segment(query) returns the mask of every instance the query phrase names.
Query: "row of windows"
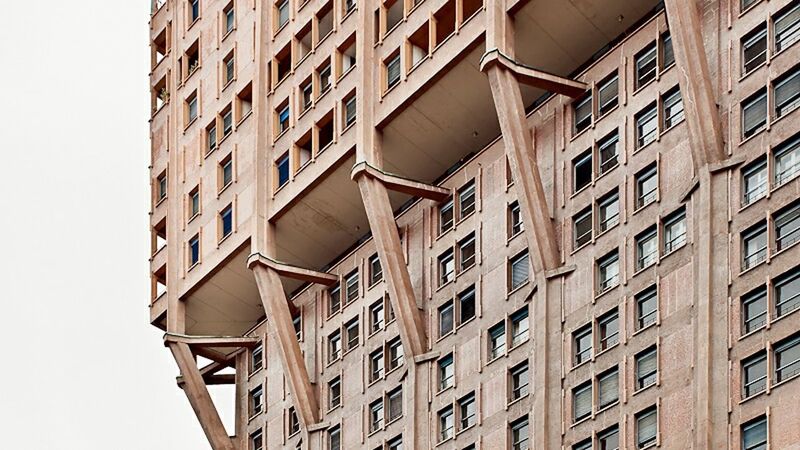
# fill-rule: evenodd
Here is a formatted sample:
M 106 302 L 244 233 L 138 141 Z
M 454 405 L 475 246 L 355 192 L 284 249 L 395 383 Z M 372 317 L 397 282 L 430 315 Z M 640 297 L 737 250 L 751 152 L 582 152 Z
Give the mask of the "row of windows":
M 303 30 L 314 28 L 319 30 L 315 42 L 320 42 L 328 35 L 333 28 L 333 17 L 334 1 L 339 4 L 343 19 L 356 9 L 356 0 L 329 0 L 322 5 L 314 14 L 313 23 L 309 23 L 302 27 Z M 274 34 L 277 35 L 288 23 L 292 16 L 296 16 L 296 12 L 292 8 L 293 3 L 288 0 L 278 0 L 274 2 L 273 22 Z M 310 2 L 307 0 L 303 0 L 298 3 L 298 11 L 305 7 Z
M 741 113 L 742 139 L 748 139 L 768 127 L 771 122 L 785 116 L 800 106 L 800 66 L 797 66 L 770 82 L 769 88 L 764 86 L 741 102 Z M 768 108 L 771 104 L 771 114 L 768 113 Z
M 741 201 L 743 207 L 767 196 L 771 184 L 773 189 L 783 185 L 800 175 L 800 135 L 796 135 L 781 144 L 770 150 L 770 156 L 761 156 L 741 170 L 742 196 Z
M 800 38 L 800 1 L 795 0 L 780 11 L 769 18 L 769 28 L 767 22 L 763 22 L 745 35 L 740 41 L 741 53 L 741 66 L 742 75 L 747 75 L 763 65 L 769 57 L 787 48 Z M 741 0 L 745 2 L 754 3 L 754 0 Z
M 777 320 L 800 308 L 800 268 L 795 268 L 785 273 L 780 275 L 769 282 L 756 288 L 741 296 L 740 302 L 741 314 L 741 334 L 746 335 L 762 328 L 771 320 Z
M 750 269 L 765 262 L 769 258 L 795 244 L 800 242 L 800 202 L 795 202 L 771 214 L 768 219 L 761 220 L 741 233 L 742 251 L 742 271 Z
M 777 343 L 768 350 L 762 350 L 742 360 L 741 365 L 742 376 L 741 380 L 742 398 L 749 398 L 766 390 L 768 385 L 772 386 L 800 375 L 800 335 L 795 335 Z M 772 373 L 771 380 L 767 373 Z

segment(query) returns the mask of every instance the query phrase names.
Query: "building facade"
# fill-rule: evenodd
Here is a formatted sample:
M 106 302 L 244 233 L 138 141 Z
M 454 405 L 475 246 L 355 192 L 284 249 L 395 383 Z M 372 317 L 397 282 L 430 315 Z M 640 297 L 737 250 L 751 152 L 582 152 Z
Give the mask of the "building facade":
M 213 449 L 644 449 L 800 449 L 800 208 L 800 0 L 570 0 L 154 0 L 151 20 L 152 296 L 149 303 L 151 324 L 161 329 L 180 369 L 179 380 Z M 236 393 L 235 436 L 225 430 L 206 386 L 233 383 Z

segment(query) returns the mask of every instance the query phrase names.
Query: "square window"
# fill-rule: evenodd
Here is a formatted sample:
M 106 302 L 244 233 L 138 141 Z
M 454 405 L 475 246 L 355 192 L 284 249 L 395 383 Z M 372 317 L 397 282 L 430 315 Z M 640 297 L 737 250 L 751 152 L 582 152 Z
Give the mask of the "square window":
M 294 407 L 290 407 L 288 411 L 289 423 L 289 435 L 291 436 L 300 431 L 300 423 Z
M 574 193 L 579 191 L 591 184 L 592 180 L 593 165 L 592 164 L 592 154 L 591 149 L 580 155 L 572 161 L 573 171 L 573 191 Z
M 774 17 L 775 50 L 778 52 L 788 47 L 800 39 L 800 4 L 793 2 Z
M 289 0 L 281 0 L 276 4 L 277 12 L 277 29 L 279 29 L 285 25 L 289 20 L 289 4 L 290 4 Z
M 227 7 L 223 11 L 225 23 L 225 34 L 230 33 L 234 29 L 235 23 L 235 15 L 234 2 L 230 2 Z
M 634 299 L 636 307 L 636 320 L 637 330 L 643 329 L 655 323 L 657 319 L 658 303 L 657 287 L 654 285 L 635 295 Z
M 762 351 L 746 359 L 741 362 L 742 370 L 742 397 L 747 398 L 765 390 L 767 383 L 767 369 L 766 352 Z
M 800 271 L 796 268 L 790 272 L 776 279 L 774 283 L 775 295 L 775 299 L 776 317 L 782 317 L 800 308 Z
M 186 122 L 187 126 L 198 117 L 198 111 L 197 92 L 193 92 L 186 100 L 187 116 L 187 120 Z
M 231 155 L 230 154 L 219 163 L 220 183 L 220 191 L 232 183 L 233 179 L 233 167 Z
M 592 238 L 592 223 L 593 225 L 592 210 L 590 206 L 573 217 L 574 239 L 574 248 L 576 249 L 590 242 Z
M 599 450 L 619 450 L 619 429 L 616 425 L 597 434 L 598 445 Z
M 742 206 L 745 206 L 765 196 L 768 190 L 767 171 L 767 164 L 764 158 L 755 161 L 742 170 L 742 189 L 743 193 L 742 200 Z
M 741 426 L 742 444 L 742 450 L 765 450 L 768 444 L 767 421 L 765 416 L 761 416 L 746 423 Z
M 785 249 L 800 241 L 800 202 L 785 208 L 777 213 L 774 218 L 776 250 L 780 251 Z
M 529 275 L 529 262 L 528 253 L 527 250 L 509 260 L 509 291 L 513 291 L 520 287 L 528 281 Z
M 335 425 L 337 426 L 331 427 L 328 431 L 328 450 L 341 450 L 341 429 L 339 425 Z
M 469 183 L 458 190 L 459 212 L 459 219 L 462 219 L 475 211 L 475 188 L 474 181 L 470 181 Z
M 402 439 L 402 435 L 400 435 L 395 437 L 388 441 L 386 445 L 388 450 L 402 450 L 402 446 L 403 442 Z M 345 0 L 346 3 L 351 3 L 355 4 L 355 0 Z M 355 8 L 353 6 L 351 9 Z
M 636 266 L 637 270 L 641 270 L 655 264 L 658 258 L 658 254 L 657 231 L 655 227 L 651 227 L 650 229 L 646 230 L 635 238 L 636 244 Z
M 640 390 L 652 385 L 655 384 L 658 370 L 657 351 L 657 347 L 651 347 L 635 356 L 636 390 Z
M 774 350 L 775 360 L 775 383 L 779 383 L 800 374 L 800 336 L 794 336 L 776 345 Z
M 260 429 L 252 433 L 251 432 L 249 439 L 250 445 L 249 450 L 263 450 L 263 433 Z
M 655 41 L 653 42 L 635 56 L 635 90 L 643 86 L 655 78 L 657 66 L 656 61 L 657 50 Z
M 320 91 L 319 96 L 321 96 L 328 91 L 331 86 L 331 67 L 330 62 L 327 62 L 317 70 L 317 74 L 319 81 L 320 87 Z
M 300 87 L 301 107 L 301 111 L 305 111 L 309 109 L 312 105 L 313 99 L 313 86 L 312 79 L 308 78 Z
M 165 171 L 157 177 L 157 199 L 159 202 L 167 197 L 168 189 L 168 185 L 167 172 Z
M 751 137 L 760 131 L 766 126 L 767 116 L 767 94 L 766 89 L 762 89 L 749 97 L 741 103 L 742 127 L 742 135 L 744 139 Z
M 655 201 L 657 197 L 658 187 L 658 179 L 657 166 L 654 163 L 635 175 L 636 191 L 636 205 L 637 209 L 642 208 Z
M 506 342 L 505 327 L 505 323 L 501 322 L 490 328 L 488 332 L 489 348 L 489 361 L 505 354 Z
M 767 254 L 767 227 L 765 222 L 761 222 L 742 233 L 742 270 L 746 270 L 755 266 L 766 260 Z
M 598 283 L 598 294 L 602 293 L 615 287 L 619 284 L 619 264 L 618 251 L 614 250 L 597 261 Z
M 742 327 L 742 333 L 746 334 L 756 330 L 764 326 L 767 320 L 767 291 L 765 286 L 762 286 L 742 296 L 741 301 Z
M 454 355 L 450 354 L 438 360 L 439 389 L 439 390 L 443 390 L 452 386 L 454 381 L 454 373 L 453 356 Z
M 641 148 L 656 140 L 658 133 L 658 117 L 657 104 L 654 102 L 635 115 L 636 147 L 637 149 Z
M 234 53 L 232 52 L 223 59 L 224 73 L 223 81 L 225 85 L 226 84 L 234 80 L 235 74 L 235 60 Z
M 206 154 L 210 153 L 216 149 L 218 145 L 218 138 L 217 134 L 216 119 L 206 128 Z
M 192 23 L 200 17 L 200 9 L 199 0 L 189 0 L 189 23 Z
M 742 55 L 742 71 L 743 75 L 748 73 L 758 67 L 766 61 L 767 49 L 767 31 L 766 22 L 762 24 L 743 37 L 741 41 Z
M 572 446 L 572 450 L 592 450 L 592 442 L 591 437 Z
M 574 359 L 574 367 L 589 360 L 592 355 L 592 329 L 591 325 L 586 325 L 573 333 Z

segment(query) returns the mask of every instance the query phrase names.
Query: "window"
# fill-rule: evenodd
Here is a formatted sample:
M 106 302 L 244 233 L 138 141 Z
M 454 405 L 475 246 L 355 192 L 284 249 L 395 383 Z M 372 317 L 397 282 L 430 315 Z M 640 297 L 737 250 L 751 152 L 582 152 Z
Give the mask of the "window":
M 612 347 L 619 342 L 619 319 L 616 307 L 615 309 L 605 314 L 605 315 L 598 319 L 599 341 L 599 350 L 601 351 Z
M 742 189 L 743 191 L 742 206 L 745 206 L 765 196 L 768 189 L 767 174 L 767 165 L 765 159 L 759 159 L 742 170 Z
M 636 208 L 642 208 L 656 200 L 658 187 L 657 170 L 657 166 L 654 163 L 637 174 L 635 178 L 636 182 Z
M 453 305 L 452 301 L 448 301 L 438 309 L 439 325 L 439 336 L 442 337 L 452 332 L 454 325 L 454 316 Z
M 384 372 L 384 353 L 382 348 L 377 350 L 370 354 L 370 382 L 376 381 L 382 377 Z
M 374 285 L 383 279 L 382 268 L 378 254 L 376 252 L 369 260 L 370 285 Z
M 344 12 L 343 16 L 355 9 L 356 5 L 356 0 L 344 0 L 343 5 Z
M 217 123 L 216 119 L 206 128 L 206 154 L 210 153 L 216 149 L 218 144 L 217 139 L 217 130 L 216 123 Z
M 382 428 L 384 420 L 384 406 L 382 398 L 375 401 L 369 406 L 370 410 L 370 432 L 376 431 Z
M 189 214 L 190 220 L 196 216 L 200 213 L 200 195 L 199 186 L 196 186 L 189 194 L 189 207 L 190 211 Z
M 655 323 L 657 318 L 658 303 L 657 286 L 652 286 L 635 295 L 636 315 L 636 320 L 637 330 L 643 329 Z
M 234 53 L 232 52 L 223 59 L 224 71 L 223 84 L 226 84 L 234 80 L 235 74 L 235 62 Z
M 592 410 L 592 383 L 589 381 L 573 389 L 573 422 L 577 422 L 589 416 Z
M 220 212 L 221 237 L 220 241 L 232 233 L 232 205 L 229 205 Z
M 635 418 L 636 422 L 636 441 L 638 449 L 643 449 L 656 443 L 658 423 L 657 422 L 657 408 L 653 406 L 637 414 Z
M 790 338 L 786 341 L 780 343 L 775 346 L 775 383 L 779 383 L 800 374 L 800 336 L 796 336 Z
M 335 425 L 337 426 L 331 427 L 328 431 L 328 450 L 340 450 L 341 440 L 341 429 L 339 425 Z
M 165 170 L 162 174 L 157 177 L 157 201 L 161 201 L 167 197 L 168 188 L 167 174 Z
M 684 117 L 684 109 L 683 107 L 681 93 L 677 85 L 675 88 L 669 91 L 662 96 L 663 120 L 663 129 L 668 129 L 682 121 Z
M 589 360 L 592 354 L 592 330 L 591 325 L 586 325 L 573 333 L 574 359 L 574 367 Z
M 341 404 L 341 382 L 340 377 L 337 376 L 328 383 L 328 387 L 329 409 L 333 409 Z
M 528 362 L 525 361 L 510 370 L 511 388 L 510 396 L 512 401 L 516 400 L 525 396 L 528 394 L 529 377 L 528 366 Z
M 225 23 L 225 32 L 226 34 L 230 32 L 234 29 L 235 23 L 235 15 L 234 2 L 230 2 L 223 12 Z
M 510 225 L 509 230 L 509 238 L 516 235 L 522 231 L 523 227 L 520 206 L 517 200 L 508 206 L 509 222 Z
M 585 94 L 582 98 L 573 103 L 574 126 L 573 133 L 577 134 L 588 128 L 592 122 L 592 95 L 591 91 Z
M 348 351 L 358 346 L 359 344 L 359 324 L 358 317 L 356 317 L 346 324 L 345 323 L 346 348 Z
M 742 53 L 742 69 L 743 75 L 748 73 L 758 67 L 766 61 L 767 49 L 767 28 L 765 22 L 743 37 L 741 41 Z
M 278 11 L 277 17 L 278 21 L 277 25 L 277 29 L 279 29 L 287 23 L 289 19 L 289 0 L 280 0 L 276 6 Z
M 767 252 L 767 227 L 765 222 L 761 222 L 742 233 L 742 270 L 746 270 L 755 266 L 766 260 Z
M 286 153 L 276 161 L 277 177 L 277 187 L 279 188 L 283 186 L 289 182 L 290 178 L 290 157 L 289 153 Z
M 461 398 L 458 402 L 460 430 L 464 430 L 472 426 L 476 423 L 476 409 L 475 394 L 471 393 Z
M 199 0 L 190 0 L 189 3 L 190 8 L 189 9 L 189 23 L 192 23 L 200 17 L 200 9 Z
M 389 342 L 388 346 L 389 360 L 389 366 L 390 370 L 394 369 L 398 367 L 403 364 L 403 360 L 404 354 L 402 344 L 399 337 Z
M 656 43 L 654 42 L 638 53 L 635 57 L 635 88 L 636 90 L 655 78 L 657 65 L 656 57 L 657 53 Z
M 780 251 L 800 241 L 800 202 L 790 206 L 777 214 L 774 219 L 775 228 L 776 250 Z
M 299 315 L 295 317 L 293 317 L 293 325 L 298 341 L 302 340 L 302 317 L 303 316 Z
M 636 237 L 636 248 L 637 260 L 636 264 L 637 270 L 641 270 L 655 264 L 658 256 L 657 231 L 655 227 L 652 227 Z
M 652 347 L 635 356 L 636 390 L 640 390 L 652 385 L 655 384 L 656 380 L 658 367 L 657 356 L 657 347 Z
M 614 250 L 602 258 L 597 262 L 598 274 L 598 293 L 604 292 L 618 285 L 619 281 L 619 270 L 618 251 Z
M 200 256 L 200 246 L 199 235 L 194 235 L 189 241 L 189 267 L 193 266 L 199 262 Z
M 351 303 L 359 297 L 359 273 L 357 268 L 345 277 L 346 293 L 346 304 Z
M 510 424 L 511 434 L 512 450 L 529 450 L 528 438 L 529 434 L 528 419 L 526 416 L 515 421 Z
M 782 76 L 773 83 L 774 88 L 775 116 L 777 118 L 783 117 L 795 109 L 800 105 L 800 66 L 792 72 Z
M 342 347 L 341 332 L 338 330 L 328 336 L 328 361 L 329 363 L 337 360 L 341 357 Z
M 577 192 L 589 185 L 592 181 L 592 154 L 591 150 L 588 150 L 580 155 L 572 161 L 573 171 L 573 192 Z
M 618 192 L 615 191 L 598 200 L 598 232 L 601 233 L 611 228 L 619 223 L 619 199 Z
M 768 441 L 767 432 L 767 421 L 765 416 L 761 416 L 746 423 L 741 426 L 742 444 L 742 450 L 766 450 Z
M 475 237 L 474 232 L 458 243 L 459 261 L 459 272 L 463 272 L 475 263 Z
M 510 277 L 509 282 L 509 291 L 514 291 L 528 281 L 529 271 L 529 261 L 527 250 L 514 257 L 509 261 L 509 273 Z
M 390 422 L 402 416 L 402 386 L 387 394 L 387 402 L 389 406 L 389 414 L 388 418 Z
M 353 93 L 343 100 L 344 120 L 344 129 L 350 126 L 356 121 L 357 115 L 356 116 L 357 110 L 356 97 L 355 93 Z
M 388 441 L 387 442 L 387 450 L 402 450 L 402 435 L 395 437 Z M 345 0 L 347 3 L 351 2 L 355 5 L 355 0 Z M 351 9 L 354 8 L 353 6 Z
M 789 7 L 778 13 L 774 18 L 775 50 L 778 52 L 788 47 L 800 39 L 800 5 L 793 1 Z
M 197 93 L 195 92 L 188 97 L 185 102 L 186 104 L 187 117 L 186 126 L 187 126 L 197 118 L 198 112 L 197 97 Z
M 233 116 L 232 109 L 230 105 L 228 105 L 221 114 L 222 118 L 223 132 L 223 138 L 228 136 L 233 130 Z
M 229 185 L 233 180 L 233 167 L 231 155 L 229 155 L 220 161 L 219 165 L 220 191 Z
M 488 330 L 489 346 L 489 360 L 492 360 L 504 354 L 506 345 L 505 326 L 505 322 L 500 322 Z
M 186 71 L 183 78 L 185 80 L 195 72 L 200 66 L 200 55 L 199 40 L 193 43 L 185 52 L 185 64 L 184 68 Z
M 781 317 L 800 308 L 800 271 L 794 269 L 793 271 L 775 280 L 775 299 L 776 317 Z
M 388 90 L 395 86 L 400 82 L 401 74 L 401 56 L 399 52 L 392 56 L 384 63 L 385 65 L 387 77 L 387 85 L 386 89 Z
M 458 295 L 459 315 L 459 325 L 467 322 L 475 317 L 475 290 L 474 286 L 471 286 Z
M 602 409 L 618 401 L 619 395 L 619 375 L 617 367 L 614 368 L 599 376 L 597 381 L 598 391 L 598 408 Z
M 454 433 L 454 422 L 453 407 L 449 406 L 439 411 L 438 415 L 439 427 L 439 442 L 444 441 L 453 437 Z
M 742 333 L 745 334 L 749 333 L 764 326 L 767 320 L 767 307 L 766 288 L 762 286 L 741 297 L 742 329 Z
M 660 67 L 662 71 L 675 63 L 675 59 L 672 42 L 671 36 L 668 31 L 661 34 L 661 46 L 662 50 L 661 55 L 662 57 Z
M 312 81 L 310 78 L 300 85 L 301 108 L 301 112 L 308 110 L 312 106 L 313 98 L 313 86 Z
M 741 362 L 742 368 L 742 397 L 747 398 L 765 390 L 767 382 L 767 369 L 766 352 L 762 351 L 746 359 Z
M 657 105 L 654 101 L 643 110 L 636 114 L 635 118 L 636 132 L 636 149 L 641 148 L 656 140 L 658 129 Z
M 585 440 L 573 445 L 571 450 L 592 450 L 592 441 L 589 437 L 589 439 L 585 439 Z
M 442 286 L 454 280 L 455 274 L 455 262 L 452 248 L 448 250 L 438 257 L 439 279 L 439 285 Z
M 529 326 L 529 313 L 527 308 L 524 308 L 511 315 L 510 319 L 511 323 L 511 331 L 512 335 L 511 346 L 514 347 L 528 340 Z
M 289 129 L 290 109 L 288 103 L 287 103 L 281 107 L 277 110 L 278 126 L 277 133 L 275 134 L 279 135 L 283 133 Z
M 250 372 L 255 373 L 263 368 L 263 346 L 260 344 L 253 348 L 251 353 L 250 366 Z
M 767 118 L 767 94 L 765 89 L 761 89 L 753 95 L 743 101 L 741 105 L 742 123 L 742 135 L 744 139 L 751 137 L 765 127 Z
M 328 315 L 329 317 L 339 311 L 341 306 L 341 291 L 340 286 L 338 283 L 331 287 L 328 291 Z
M 796 136 L 786 143 L 782 144 L 774 150 L 775 174 L 775 185 L 779 186 L 794 178 L 800 171 L 800 136 Z
M 475 188 L 474 181 L 470 181 L 469 183 L 458 190 L 459 212 L 459 219 L 462 219 L 475 211 Z
M 443 203 L 439 207 L 439 233 L 441 234 L 448 230 L 452 228 L 454 221 L 454 217 L 453 200 L 451 199 Z
M 686 240 L 686 221 L 685 208 L 682 207 L 677 211 L 673 213 L 663 220 L 663 224 L 664 254 L 667 254 L 679 248 L 685 244 Z
M 250 434 L 250 445 L 249 450 L 263 450 L 263 433 L 260 429 Z
M 385 319 L 384 314 L 384 306 L 382 300 L 371 305 L 370 310 L 370 329 L 371 333 L 375 333 L 383 328 Z
M 602 432 L 597 435 L 598 446 L 599 450 L 619 450 L 619 429 L 616 425 Z
M 574 248 L 576 249 L 590 242 L 592 238 L 592 225 L 593 221 L 591 208 L 590 206 L 573 217 L 574 239 Z
M 288 411 L 289 423 L 289 435 L 291 436 L 300 431 L 300 423 L 296 411 L 294 407 L 290 407 Z
M 439 390 L 443 390 L 452 386 L 454 379 L 454 373 L 453 356 L 454 355 L 450 354 L 438 360 L 439 389 Z
M 618 165 L 618 143 L 619 139 L 618 132 L 616 130 L 597 143 L 599 159 L 599 176 L 606 173 Z
M 598 112 L 601 117 L 616 107 L 618 103 L 618 75 L 616 71 L 598 84 Z
M 760 0 L 740 0 L 740 12 L 744 11 L 752 5 L 759 1 Z
M 261 386 L 259 386 L 250 391 L 250 400 L 249 402 L 250 406 L 250 410 L 249 412 L 251 417 L 261 412 L 263 403 L 263 390 Z

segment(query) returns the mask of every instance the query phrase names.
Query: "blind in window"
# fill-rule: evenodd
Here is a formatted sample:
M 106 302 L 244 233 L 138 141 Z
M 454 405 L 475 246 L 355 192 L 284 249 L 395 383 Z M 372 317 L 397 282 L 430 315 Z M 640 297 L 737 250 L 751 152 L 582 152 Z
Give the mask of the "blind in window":
M 743 434 L 743 444 L 744 449 L 750 449 L 767 441 L 766 428 L 765 422 L 761 421 L 745 428 Z
M 515 260 L 512 264 L 512 271 L 511 275 L 512 281 L 511 283 L 512 287 L 516 287 L 522 284 L 528 277 L 528 255 L 524 255 Z
M 746 104 L 743 108 L 743 125 L 745 133 L 746 133 L 759 127 L 766 121 L 767 103 L 766 94 L 764 93 Z
M 776 106 L 779 111 L 788 103 L 790 103 L 800 95 L 800 71 L 797 71 L 788 78 L 777 83 L 775 87 L 775 98 Z
M 788 32 L 794 35 L 796 35 L 800 26 L 800 6 L 795 6 L 794 8 L 788 11 L 775 20 L 775 32 L 777 40 L 781 40 L 784 38 L 783 34 Z M 793 36 L 795 40 L 797 36 Z
M 592 392 L 590 384 L 589 386 L 578 388 L 574 394 L 574 418 L 579 419 L 585 417 L 591 413 L 592 405 Z
M 655 411 L 651 411 L 639 417 L 637 425 L 638 429 L 638 442 L 640 443 L 647 442 L 655 438 L 657 430 L 657 416 Z
M 617 400 L 618 396 L 618 372 L 613 372 L 600 379 L 599 384 L 599 402 L 601 406 L 605 406 Z
M 646 375 L 655 372 L 657 369 L 657 360 L 655 350 L 641 356 L 638 361 L 637 366 L 637 376 L 641 378 Z
M 400 61 L 399 56 L 390 62 L 387 67 L 388 75 L 388 84 L 393 85 L 400 77 Z
M 599 88 L 598 97 L 599 108 L 601 112 L 605 112 L 607 109 L 616 104 L 616 100 L 618 95 L 618 77 L 615 76 Z
M 402 413 L 402 396 L 399 392 L 391 396 L 389 400 L 389 414 L 390 418 L 394 418 L 399 417 Z

